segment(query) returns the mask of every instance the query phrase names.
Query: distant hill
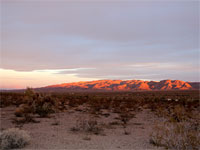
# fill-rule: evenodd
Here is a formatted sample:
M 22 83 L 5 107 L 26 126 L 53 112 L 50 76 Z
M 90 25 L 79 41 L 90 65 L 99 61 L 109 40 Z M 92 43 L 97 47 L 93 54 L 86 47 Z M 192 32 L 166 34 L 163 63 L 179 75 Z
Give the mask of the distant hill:
M 199 89 L 200 85 L 200 82 L 186 82 L 178 80 L 162 80 L 158 82 L 156 81 L 152 81 L 134 80 L 99 80 L 95 81 L 78 82 L 70 83 L 66 83 L 54 85 L 52 85 L 40 88 L 37 88 L 37 90 L 42 91 L 53 91 L 55 92 L 60 91 L 64 92 L 65 91 L 143 91 L 162 90 L 195 90 Z

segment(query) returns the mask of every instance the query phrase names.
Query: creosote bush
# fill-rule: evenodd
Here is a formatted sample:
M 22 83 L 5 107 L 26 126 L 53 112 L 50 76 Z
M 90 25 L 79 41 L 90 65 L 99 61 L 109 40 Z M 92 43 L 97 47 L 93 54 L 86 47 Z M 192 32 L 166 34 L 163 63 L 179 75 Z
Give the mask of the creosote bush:
M 17 129 L 18 128 L 12 128 L 5 130 L 0 133 L 0 145 L 1 149 L 6 149 L 21 148 L 25 147 L 28 143 L 29 145 L 30 140 L 30 136 L 29 135 L 26 131 Z
M 39 93 L 35 93 L 32 89 L 28 88 L 27 89 L 25 92 L 24 103 L 25 104 L 22 104 L 16 109 L 15 114 L 18 117 L 24 117 L 28 115 L 26 114 L 37 114 L 41 117 L 46 117 L 51 113 L 55 113 L 58 108 L 58 103 L 55 98 L 54 98 L 49 95 L 47 95 Z
M 34 113 L 38 114 L 42 117 L 45 117 L 52 113 L 56 112 L 57 107 L 57 103 L 55 99 L 54 99 L 50 96 L 38 96 L 38 99 L 32 103 L 32 108 L 33 106 Z

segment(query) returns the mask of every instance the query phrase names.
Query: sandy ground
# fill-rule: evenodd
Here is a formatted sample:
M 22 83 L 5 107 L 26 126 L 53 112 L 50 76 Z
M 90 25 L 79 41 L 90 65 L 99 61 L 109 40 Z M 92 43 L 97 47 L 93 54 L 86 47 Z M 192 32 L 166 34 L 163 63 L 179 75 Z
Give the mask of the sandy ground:
M 30 133 L 31 137 L 31 143 L 23 149 L 53 149 L 57 150 L 62 149 L 71 149 L 69 150 L 80 149 L 84 150 L 87 149 L 110 150 L 120 149 L 123 150 L 162 150 L 163 148 L 159 147 L 159 148 L 149 144 L 149 136 L 152 131 L 153 124 L 159 119 L 155 115 L 148 110 L 144 110 L 136 113 L 134 118 L 130 120 L 126 129 L 129 134 L 125 136 L 123 127 L 119 124 L 120 125 L 109 125 L 110 122 L 120 122 L 117 118 L 119 117 L 117 113 L 107 112 L 111 115 L 108 116 L 104 115 L 99 115 L 96 117 L 87 112 L 79 111 L 73 109 L 68 110 L 68 111 L 60 113 L 52 114 L 50 118 L 35 118 L 41 123 L 31 123 L 25 124 L 20 128 Z M 95 119 L 103 130 L 100 135 L 91 134 L 83 132 L 74 132 L 69 129 L 76 126 L 76 120 L 81 118 L 84 119 L 91 118 L 91 117 Z M 1 114 L 1 130 L 17 126 L 11 122 L 14 117 L 14 113 L 15 107 L 0 108 Z M 102 114 L 107 114 L 106 109 Z M 54 124 L 57 123 L 57 125 Z

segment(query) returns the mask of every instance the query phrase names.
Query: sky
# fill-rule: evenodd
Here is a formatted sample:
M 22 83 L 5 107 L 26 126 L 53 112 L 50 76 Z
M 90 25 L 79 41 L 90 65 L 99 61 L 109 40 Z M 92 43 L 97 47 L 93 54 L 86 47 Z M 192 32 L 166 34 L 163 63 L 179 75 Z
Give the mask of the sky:
M 72 82 L 111 79 L 131 80 L 135 79 L 140 80 L 153 80 L 157 81 L 167 79 L 189 81 L 200 81 L 200 47 L 199 43 L 200 23 L 199 19 L 200 11 L 200 2 L 197 0 L 174 0 L 114 0 L 29 0 L 0 0 L 0 28 L 1 41 L 0 54 L 0 88 L 12 88 L 41 87 L 49 85 Z

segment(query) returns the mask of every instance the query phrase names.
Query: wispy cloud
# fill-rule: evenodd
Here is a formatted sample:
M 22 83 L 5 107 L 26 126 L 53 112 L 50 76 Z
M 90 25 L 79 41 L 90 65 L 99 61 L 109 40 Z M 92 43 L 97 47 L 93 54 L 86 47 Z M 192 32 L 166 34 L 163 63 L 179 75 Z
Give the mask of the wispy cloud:
M 200 69 L 199 67 L 200 67 L 197 63 L 196 65 L 189 63 L 165 63 L 159 62 L 161 63 L 157 62 L 158 63 L 154 62 L 150 62 L 152 63 L 138 63 L 130 65 L 127 66 L 129 67 L 136 68 L 140 68 L 144 69 L 147 68 L 152 69 L 156 70 L 154 69 L 167 70 L 176 70 L 191 71 L 195 71 L 199 69 Z

